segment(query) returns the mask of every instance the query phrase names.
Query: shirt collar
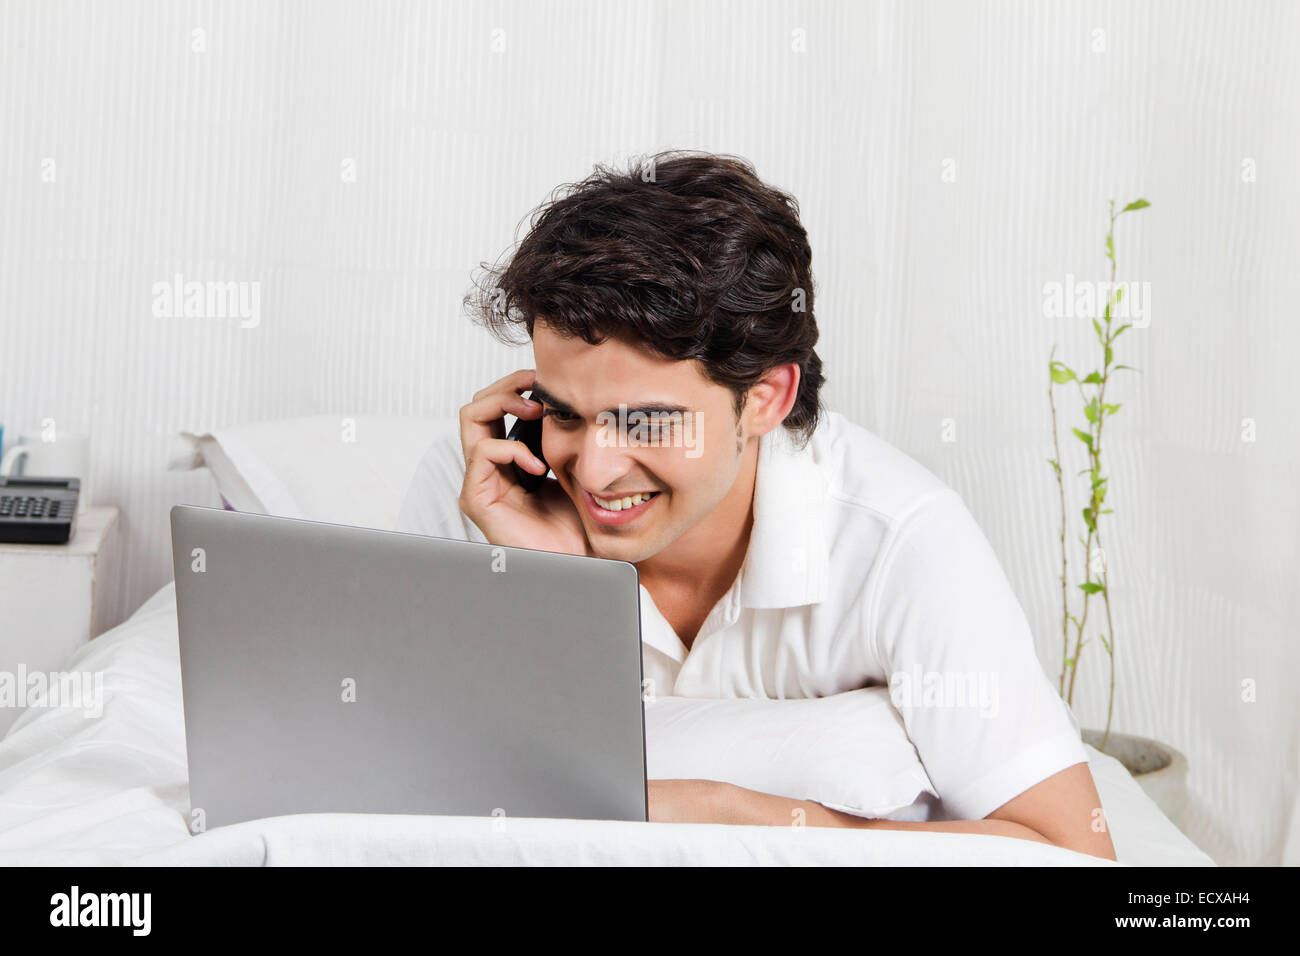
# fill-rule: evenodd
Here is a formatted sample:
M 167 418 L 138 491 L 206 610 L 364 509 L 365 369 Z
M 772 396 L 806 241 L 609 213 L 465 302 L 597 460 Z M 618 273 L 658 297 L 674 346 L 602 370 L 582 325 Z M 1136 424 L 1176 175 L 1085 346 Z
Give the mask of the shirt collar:
M 800 450 L 784 425 L 778 427 L 761 438 L 753 507 L 754 520 L 745 563 L 741 572 L 741 606 L 753 608 L 783 608 L 818 603 L 826 599 L 829 561 L 826 523 L 827 479 L 813 455 L 811 442 Z
M 761 437 L 753 504 L 753 520 L 746 558 L 737 579 L 712 614 L 721 613 L 721 624 L 728 624 L 738 619 L 740 608 L 786 608 L 822 602 L 827 593 L 829 560 L 826 527 L 827 480 L 809 445 L 799 450 L 783 425 Z M 645 586 L 641 586 L 642 640 L 680 664 L 688 651 L 658 610 Z M 695 640 L 699 641 L 710 628 L 708 621 Z

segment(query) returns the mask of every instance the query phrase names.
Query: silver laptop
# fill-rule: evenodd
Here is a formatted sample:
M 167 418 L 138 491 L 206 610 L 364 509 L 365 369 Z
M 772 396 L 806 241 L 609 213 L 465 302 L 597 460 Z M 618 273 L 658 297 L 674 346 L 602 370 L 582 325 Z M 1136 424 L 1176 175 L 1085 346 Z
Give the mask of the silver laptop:
M 176 505 L 171 520 L 191 801 L 198 825 L 208 828 L 256 818 L 309 812 L 344 812 L 647 820 L 647 801 L 638 576 L 631 563 L 208 508 Z

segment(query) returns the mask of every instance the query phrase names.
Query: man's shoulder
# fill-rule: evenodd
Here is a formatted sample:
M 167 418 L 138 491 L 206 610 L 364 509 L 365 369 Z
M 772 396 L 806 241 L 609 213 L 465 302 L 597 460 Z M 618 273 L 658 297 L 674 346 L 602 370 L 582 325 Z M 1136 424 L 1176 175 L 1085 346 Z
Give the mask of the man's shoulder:
M 840 413 L 828 411 L 809 441 L 810 451 L 826 478 L 830 507 L 849 521 L 855 513 L 889 525 L 899 523 L 928 503 L 957 493 L 916 459 Z

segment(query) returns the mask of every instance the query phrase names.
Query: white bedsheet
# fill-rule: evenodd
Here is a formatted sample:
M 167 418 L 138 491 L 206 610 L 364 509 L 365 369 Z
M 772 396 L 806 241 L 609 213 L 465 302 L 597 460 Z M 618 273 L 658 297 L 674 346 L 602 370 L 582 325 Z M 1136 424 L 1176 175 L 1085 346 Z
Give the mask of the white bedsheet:
M 354 864 L 527 865 L 726 865 L 1114 865 L 1107 861 L 1034 842 L 1003 837 L 917 832 L 532 819 L 361 814 L 306 814 L 251 821 L 191 836 L 185 823 L 189 805 L 173 585 L 167 584 L 130 619 L 80 650 L 64 669 L 103 673 L 103 714 L 94 718 L 70 707 L 25 711 L 0 743 L 0 864 L 289 865 Z M 1159 810 L 1116 760 L 1087 748 L 1121 865 L 1214 865 Z

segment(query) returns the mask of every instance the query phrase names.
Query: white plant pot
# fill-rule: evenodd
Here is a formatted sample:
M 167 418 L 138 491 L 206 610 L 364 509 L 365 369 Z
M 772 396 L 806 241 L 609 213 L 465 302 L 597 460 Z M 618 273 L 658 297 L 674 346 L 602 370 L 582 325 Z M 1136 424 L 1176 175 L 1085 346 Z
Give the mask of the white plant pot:
M 1188 762 L 1183 754 L 1170 746 L 1150 738 L 1118 733 L 1111 731 L 1103 752 L 1121 762 L 1147 794 L 1176 826 L 1182 829 L 1187 801 Z M 1100 750 L 1104 731 L 1086 729 L 1081 732 L 1084 742 Z

